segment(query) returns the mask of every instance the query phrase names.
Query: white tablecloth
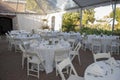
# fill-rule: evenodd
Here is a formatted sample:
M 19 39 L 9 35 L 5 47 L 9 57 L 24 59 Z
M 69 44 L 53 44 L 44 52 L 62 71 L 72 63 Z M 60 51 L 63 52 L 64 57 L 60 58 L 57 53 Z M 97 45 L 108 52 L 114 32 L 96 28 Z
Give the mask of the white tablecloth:
M 52 45 L 46 45 L 47 42 L 42 42 L 44 43 L 40 43 L 39 46 L 35 46 L 37 47 L 33 46 L 31 50 L 37 52 L 37 54 L 41 56 L 45 61 L 45 69 L 46 73 L 49 73 L 53 71 L 54 65 L 54 54 L 55 50 L 63 48 L 64 49 L 69 49 L 70 48 L 70 44 L 68 42 L 64 42 L 60 44 Z
M 109 66 L 111 65 L 105 62 L 107 61 L 99 61 L 92 64 L 88 66 L 86 70 L 85 71 L 84 79 L 87 80 L 120 80 L 120 60 L 118 61 L 119 60 L 116 61 L 118 65 Z

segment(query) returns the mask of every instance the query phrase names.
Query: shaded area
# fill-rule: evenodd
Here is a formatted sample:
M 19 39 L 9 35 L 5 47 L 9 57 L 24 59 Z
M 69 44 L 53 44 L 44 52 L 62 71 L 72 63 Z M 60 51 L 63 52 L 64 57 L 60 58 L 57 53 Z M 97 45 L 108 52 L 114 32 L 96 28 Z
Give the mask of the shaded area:
M 7 17 L 0 17 L 0 35 L 3 35 L 9 31 L 11 31 L 13 29 L 12 24 L 12 19 Z
M 21 61 L 21 57 L 22 57 L 21 53 L 16 53 L 13 51 L 9 51 L 7 46 L 9 45 L 7 43 L 4 36 L 3 35 L 1 40 L 0 38 L 0 80 L 38 80 L 38 79 L 34 77 L 30 76 L 28 78 L 27 74 L 26 65 L 25 66 L 24 70 L 23 68 L 22 70 Z M 93 58 L 92 53 L 88 50 L 86 51 L 80 50 L 81 61 L 82 65 L 79 65 L 77 57 L 74 59 L 73 63 L 75 68 L 77 72 L 80 76 L 84 76 L 84 74 L 86 67 L 92 63 L 93 63 Z M 61 80 L 60 77 L 55 75 L 55 68 L 54 71 L 51 73 L 47 74 L 43 71 L 41 72 L 40 70 L 40 78 L 39 80 Z M 120 56 L 113 56 L 117 59 L 120 59 Z M 26 64 L 26 61 L 25 63 Z

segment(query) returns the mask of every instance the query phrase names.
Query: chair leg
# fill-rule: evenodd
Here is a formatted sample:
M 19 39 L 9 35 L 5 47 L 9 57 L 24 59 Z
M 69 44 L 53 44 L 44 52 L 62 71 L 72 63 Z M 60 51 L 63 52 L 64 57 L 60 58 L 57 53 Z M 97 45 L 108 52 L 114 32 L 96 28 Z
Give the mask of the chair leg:
M 22 55 L 22 70 L 24 67 L 24 61 L 25 59 Z
M 73 61 L 73 60 L 75 56 L 76 55 L 71 55 L 70 58 L 71 56 L 71 61 Z
M 56 71 L 56 76 L 58 76 L 57 66 L 56 68 L 57 64 L 57 62 L 55 60 L 55 65 L 56 69 L 55 67 Z
M 81 64 L 80 57 L 79 53 L 78 55 L 78 60 L 80 65 Z
M 14 46 L 14 45 L 10 43 L 9 46 L 9 50 L 12 51 L 12 49 Z
M 15 45 L 15 54 L 17 51 L 17 45 Z
M 17 45 L 15 45 L 15 52 L 19 52 L 19 46 Z
M 27 75 L 29 75 L 29 63 L 27 61 Z
M 119 56 L 119 46 L 116 48 L 118 49 L 117 53 Z
M 38 72 L 37 70 L 38 80 L 39 78 L 39 64 L 37 64 L 38 70 L 37 68 Z

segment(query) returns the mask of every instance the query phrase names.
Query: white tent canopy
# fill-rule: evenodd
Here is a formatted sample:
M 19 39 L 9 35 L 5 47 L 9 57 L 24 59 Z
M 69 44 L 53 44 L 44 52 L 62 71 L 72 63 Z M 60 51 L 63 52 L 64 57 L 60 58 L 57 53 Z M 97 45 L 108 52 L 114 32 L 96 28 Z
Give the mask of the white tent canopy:
M 79 4 L 77 5 L 81 8 L 94 7 L 104 6 L 112 4 L 114 4 L 112 3 L 116 1 L 116 3 L 120 3 L 120 0 L 72 0 L 77 4 Z
M 55 12 L 59 11 L 68 10 L 81 8 L 84 9 L 82 8 L 96 7 L 109 5 L 114 4 L 115 1 L 116 4 L 120 3 L 120 0 L 34 0 L 37 2 L 41 9 L 42 9 L 47 13 Z
M 18 7 L 20 6 L 20 4 L 26 5 L 25 6 L 24 10 L 25 9 L 23 13 L 28 13 L 29 10 L 29 13 L 39 12 L 41 14 L 47 14 L 51 13 L 64 11 L 67 10 L 76 9 L 83 8 L 81 9 L 85 8 L 96 7 L 109 5 L 114 3 L 115 2 L 117 3 L 115 4 L 120 3 L 120 0 L 0 0 L 0 4 L 1 4 L 0 8 L 0 12 L 5 10 L 3 10 L 4 9 L 6 8 L 5 13 L 6 12 L 7 12 L 6 10 L 8 10 L 9 13 L 11 11 L 9 10 L 13 10 L 11 12 L 17 12 L 17 11 L 21 13 L 21 10 L 20 12 Z M 15 10 L 9 9 L 6 9 L 9 7 L 5 2 L 10 3 L 12 2 L 13 3 L 17 5 L 13 7 L 15 7 Z M 3 8 L 1 7 L 5 6 L 7 6 Z

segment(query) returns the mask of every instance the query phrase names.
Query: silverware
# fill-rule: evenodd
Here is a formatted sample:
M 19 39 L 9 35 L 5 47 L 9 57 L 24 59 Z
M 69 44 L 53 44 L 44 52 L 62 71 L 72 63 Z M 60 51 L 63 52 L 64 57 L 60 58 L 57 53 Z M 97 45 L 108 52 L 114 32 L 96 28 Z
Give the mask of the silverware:
M 88 73 L 86 74 L 91 76 L 98 77 L 102 77 L 104 76 L 98 75 L 97 75 L 90 73 Z

